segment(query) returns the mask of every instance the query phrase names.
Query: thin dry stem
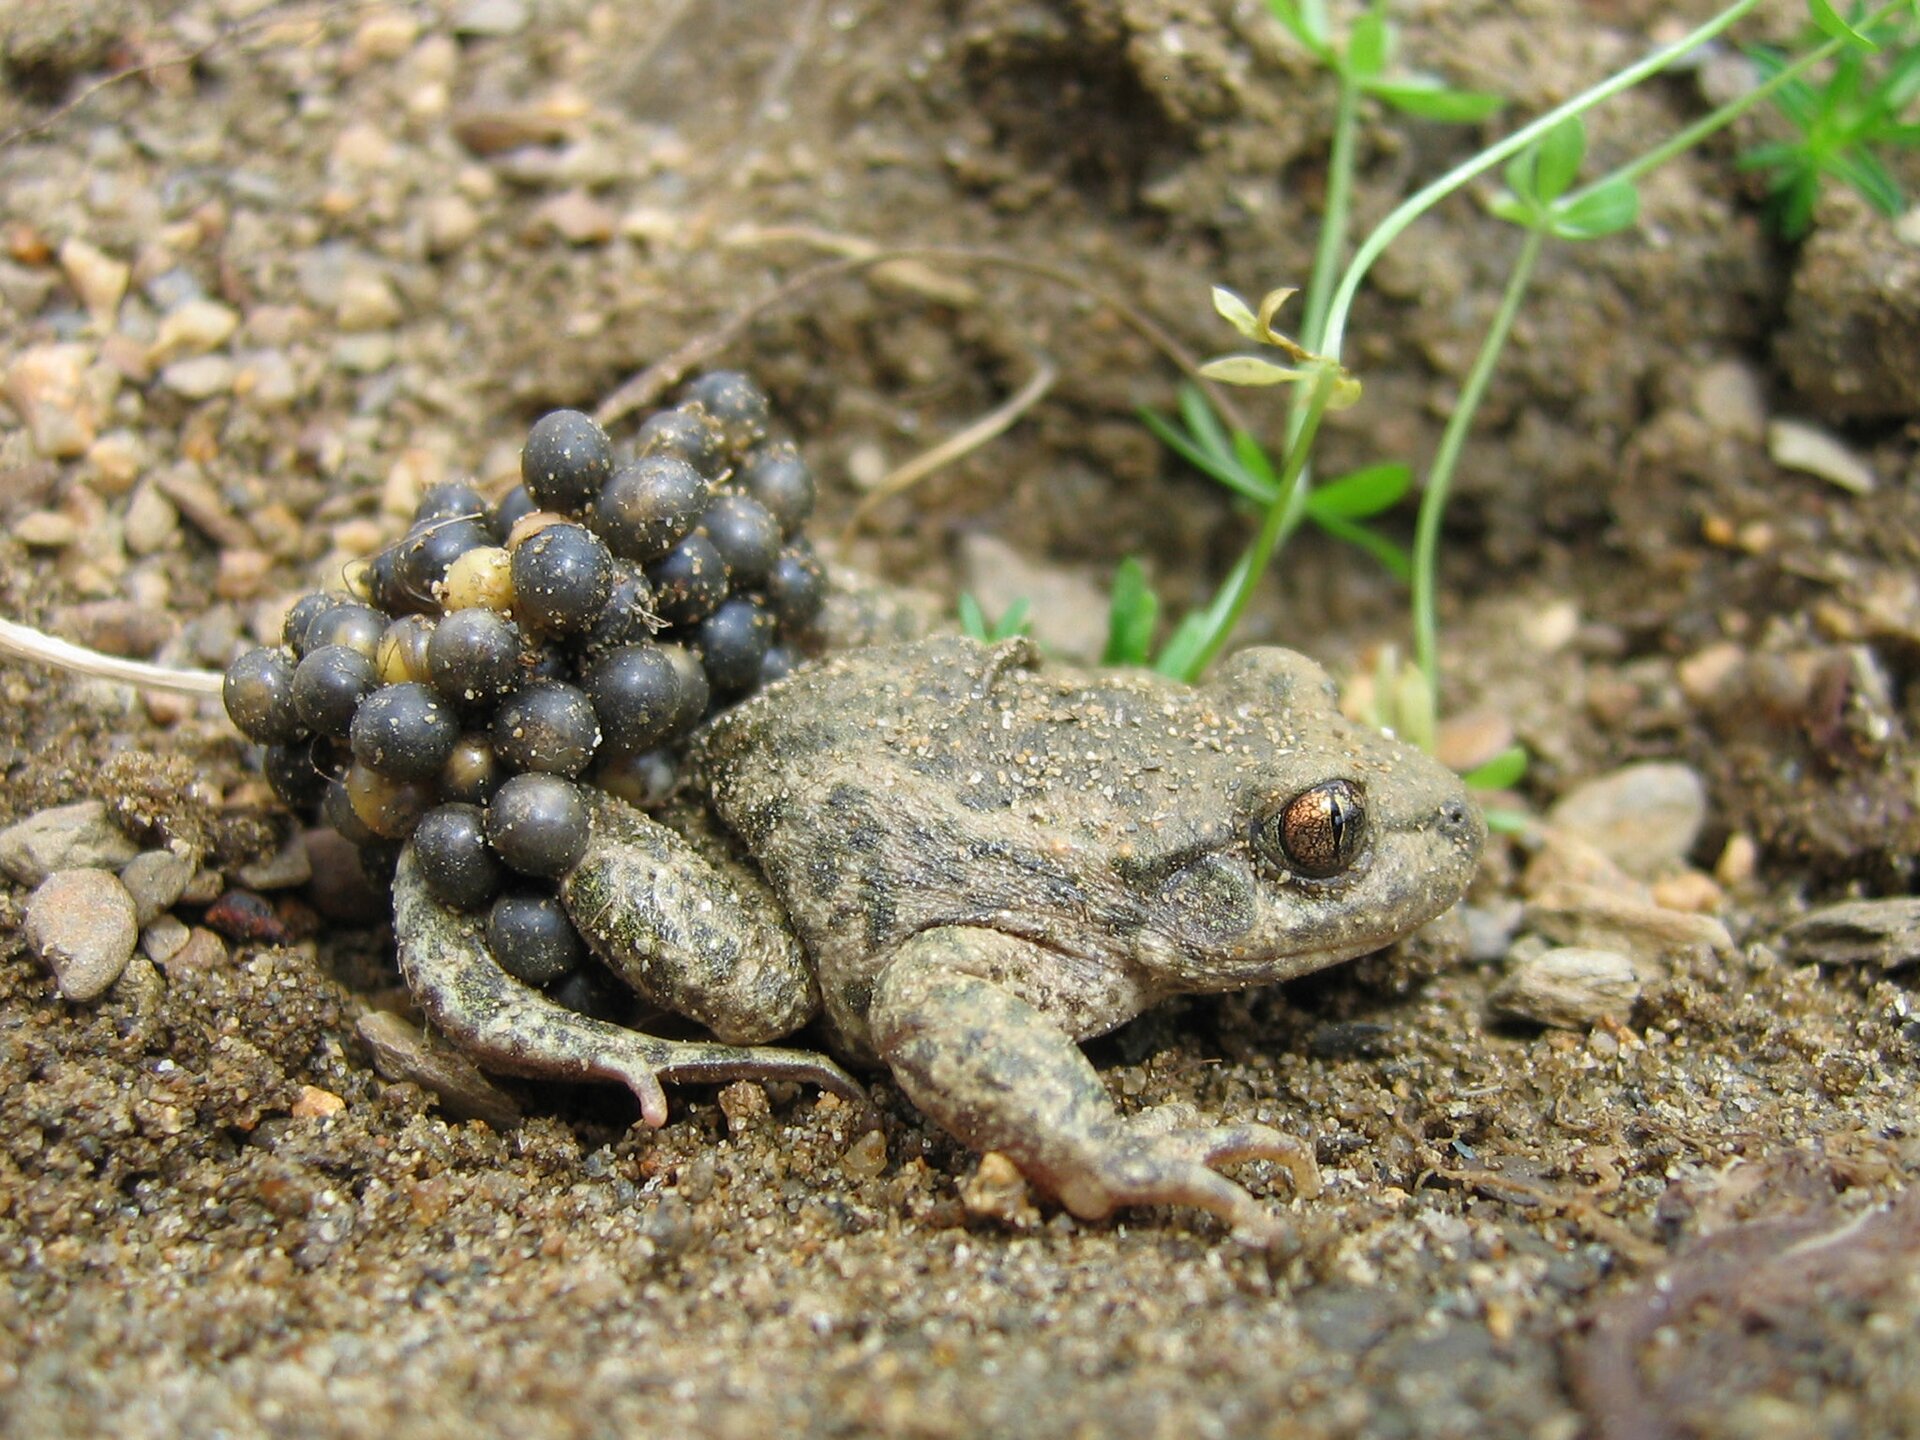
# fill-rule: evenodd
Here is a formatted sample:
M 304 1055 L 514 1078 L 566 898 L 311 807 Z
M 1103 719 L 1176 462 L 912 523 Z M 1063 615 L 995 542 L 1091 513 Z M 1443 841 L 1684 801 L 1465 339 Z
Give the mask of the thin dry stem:
M 219 673 L 159 666 L 98 652 L 11 621 L 0 619 L 0 653 L 80 674 L 133 684 L 142 688 L 198 697 L 216 697 L 222 695 L 223 677 Z
M 1046 394 L 1058 378 L 1058 369 L 1044 356 L 1035 355 L 1035 372 L 1026 383 L 1003 403 L 882 477 L 856 506 L 840 536 L 843 545 L 856 533 L 872 510 L 885 501 L 906 491 L 927 477 L 1001 435 Z

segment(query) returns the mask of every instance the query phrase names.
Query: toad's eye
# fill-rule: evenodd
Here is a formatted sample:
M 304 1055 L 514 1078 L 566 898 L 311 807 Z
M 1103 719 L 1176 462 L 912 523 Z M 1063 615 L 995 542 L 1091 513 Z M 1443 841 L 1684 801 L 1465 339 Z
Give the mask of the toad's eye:
M 1304 791 L 1254 824 L 1254 844 L 1271 863 L 1310 879 L 1328 879 L 1351 867 L 1365 844 L 1367 826 L 1364 791 L 1356 783 L 1342 779 L 1324 782 Z

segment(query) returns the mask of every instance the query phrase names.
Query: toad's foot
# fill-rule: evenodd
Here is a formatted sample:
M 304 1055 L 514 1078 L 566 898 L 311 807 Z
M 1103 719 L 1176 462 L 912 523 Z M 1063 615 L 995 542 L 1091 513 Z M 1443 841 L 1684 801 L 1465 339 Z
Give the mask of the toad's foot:
M 503 971 L 487 945 L 481 920 L 440 905 L 426 892 L 410 845 L 403 851 L 394 882 L 394 912 L 401 970 L 411 992 L 434 1025 L 485 1069 L 500 1073 L 561 1080 L 602 1079 L 625 1083 L 639 1101 L 643 1122 L 654 1129 L 666 1123 L 667 1109 L 662 1082 L 701 1083 L 745 1078 L 789 1080 L 818 1085 L 864 1108 L 870 1103 L 858 1083 L 826 1056 L 794 1049 L 666 1040 L 573 1012 Z
M 925 932 L 903 944 L 876 982 L 870 1015 L 876 1046 L 913 1103 L 970 1146 L 1003 1152 L 1033 1181 L 1082 1218 L 1097 1219 L 1126 1204 L 1184 1204 L 1207 1210 L 1228 1222 L 1238 1239 L 1264 1245 L 1282 1233 L 1282 1224 L 1241 1187 L 1213 1168 L 1248 1159 L 1274 1159 L 1290 1170 L 1296 1194 L 1317 1194 L 1318 1176 L 1305 1143 L 1262 1125 L 1190 1126 L 1179 1111 L 1150 1112 L 1131 1121 L 1119 1116 L 1097 1074 L 1070 1036 L 1016 992 L 1028 962 L 1058 963 L 1030 943 L 991 931 L 952 927 Z

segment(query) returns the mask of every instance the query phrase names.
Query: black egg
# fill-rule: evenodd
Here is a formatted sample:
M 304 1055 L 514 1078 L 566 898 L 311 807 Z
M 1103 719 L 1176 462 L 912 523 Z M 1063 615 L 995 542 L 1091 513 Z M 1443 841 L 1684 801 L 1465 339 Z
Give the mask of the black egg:
M 700 657 L 683 645 L 669 644 L 659 647 L 674 670 L 679 684 L 679 705 L 669 724 L 667 739 L 676 740 L 692 732 L 707 713 L 711 699 L 711 686 Z
M 773 640 L 775 621 L 760 603 L 744 596 L 728 599 L 700 624 L 695 634 L 713 690 L 734 694 L 751 688 L 758 682 L 763 660 Z
M 574 677 L 575 667 L 570 654 L 557 643 L 531 644 L 522 650 L 522 664 L 527 682 L 549 680 L 570 682 Z
M 394 585 L 404 609 L 419 610 L 435 607 L 434 589 L 444 578 L 448 567 L 467 551 L 494 543 L 492 532 L 481 519 L 434 519 L 415 525 L 395 548 Z
M 673 753 L 665 748 L 641 752 L 612 754 L 594 769 L 591 780 L 596 787 L 639 808 L 652 808 L 672 795 L 677 776 L 677 767 Z
M 339 738 L 347 735 L 359 705 L 379 684 L 373 660 L 360 650 L 341 644 L 327 644 L 311 650 L 294 669 L 291 692 L 295 709 L 307 726 L 319 734 Z
M 762 660 L 757 688 L 772 684 L 789 676 L 799 663 L 798 657 L 783 645 L 776 644 L 769 647 Z
M 768 574 L 763 588 L 770 608 L 783 633 L 788 633 L 806 626 L 818 615 L 824 603 L 827 591 L 825 571 L 810 546 L 800 540 L 782 551 Z
M 512 550 L 511 568 L 515 617 L 531 630 L 541 634 L 564 635 L 584 632 L 592 626 L 610 595 L 613 577 L 612 557 L 599 537 L 582 525 L 559 523 L 544 528 Z
M 714 500 L 703 514 L 700 527 L 719 553 L 735 588 L 755 587 L 766 577 L 780 552 L 781 529 L 770 512 L 756 500 L 741 495 L 722 495 Z
M 421 877 L 429 893 L 444 904 L 463 910 L 476 910 L 495 899 L 504 877 L 503 868 L 486 843 L 483 810 L 472 804 L 443 804 L 425 813 L 411 836 Z
M 460 734 L 453 710 L 430 688 L 415 682 L 383 686 L 364 699 L 351 724 L 350 739 L 355 759 L 375 773 L 396 780 L 427 780 L 437 776 L 447 761 Z
M 402 781 L 375 772 L 357 761 L 348 770 L 342 781 L 353 811 L 372 834 L 385 839 L 404 840 L 434 801 L 432 786 L 416 781 Z
M 375 553 L 367 562 L 367 587 L 374 604 L 384 613 L 391 615 L 426 609 L 426 607 L 402 594 L 397 572 L 397 547 L 390 545 Z
M 345 839 L 356 846 L 368 846 L 380 839 L 360 818 L 356 812 L 344 783 L 339 780 L 332 780 L 327 783 L 321 806 L 321 814 L 325 822 Z
M 522 482 L 533 500 L 542 508 L 569 514 L 581 513 L 592 503 L 612 471 L 612 447 L 603 429 L 588 416 L 576 410 L 558 410 L 545 415 L 532 427 L 521 455 Z
M 558 900 L 549 895 L 508 894 L 495 901 L 488 916 L 487 933 L 489 947 L 502 969 L 528 985 L 543 986 L 561 978 L 577 967 L 586 954 L 583 943 Z
M 522 680 L 521 637 L 518 627 L 494 611 L 476 607 L 455 611 L 447 615 L 434 630 L 426 648 L 427 670 L 436 691 L 461 707 L 478 709 L 488 707 L 513 691 Z
M 798 454 L 785 447 L 767 447 L 750 454 L 740 468 L 738 482 L 745 493 L 767 508 L 788 536 L 793 534 L 812 512 L 816 497 L 816 486 L 811 471 Z
M 539 508 L 524 485 L 516 485 L 506 492 L 502 497 L 489 511 L 489 526 L 497 543 L 504 544 L 516 523 L 523 517 Z
M 448 482 L 431 487 L 424 493 L 415 510 L 413 521 L 416 526 L 429 521 L 452 519 L 486 520 L 488 516 L 488 504 L 472 486 L 457 482 Z
M 499 758 L 514 769 L 574 777 L 587 767 L 599 743 L 601 733 L 594 708 L 585 692 L 572 685 L 550 680 L 530 684 L 499 705 L 491 729 L 492 747 Z
M 305 650 L 308 655 L 329 645 L 344 645 L 373 660 L 391 617 L 381 610 L 353 601 L 342 600 L 331 605 L 308 624 L 304 636 Z
M 688 536 L 646 571 L 653 590 L 656 610 L 671 626 L 691 626 L 712 612 L 728 594 L 729 582 L 726 568 L 718 550 L 706 536 L 697 532 Z
M 615 561 L 615 577 L 606 603 L 592 625 L 579 639 L 579 648 L 589 654 L 602 653 L 624 644 L 644 642 L 652 636 L 653 604 L 651 587 L 645 576 L 624 561 Z
M 557 878 L 573 868 L 585 854 L 590 838 L 590 815 L 588 803 L 579 785 L 553 775 L 529 773 L 508 778 L 497 790 L 486 812 L 486 836 L 500 858 L 511 868 L 523 874 L 543 878 Z
M 316 618 L 341 602 L 341 598 L 321 592 L 312 592 L 298 599 L 288 610 L 283 623 L 282 637 L 285 644 L 291 649 L 296 660 L 303 657 L 311 647 L 307 641 L 307 629 Z
M 223 699 L 228 715 L 236 727 L 250 739 L 263 744 L 285 744 L 300 738 L 306 729 L 293 701 L 294 662 L 288 654 L 276 648 L 259 647 L 239 656 L 228 668 L 223 679 Z
M 551 983 L 546 992 L 549 999 L 577 1013 L 619 1025 L 631 1013 L 633 994 L 598 965 L 584 964 Z
M 702 413 L 691 409 L 675 409 L 658 412 L 641 424 L 636 436 L 636 452 L 642 456 L 664 455 L 683 459 L 708 479 L 718 478 L 725 466 L 724 448 L 719 428 Z
M 582 684 L 597 716 L 605 747 L 613 753 L 631 753 L 652 748 L 667 739 L 685 708 L 687 686 L 681 672 L 664 647 L 650 643 L 618 647 L 593 662 L 582 676 Z
M 438 778 L 439 796 L 446 801 L 482 805 L 488 802 L 505 777 L 505 772 L 494 753 L 488 736 L 468 732 L 457 740 Z
M 382 683 L 391 684 L 406 681 L 428 682 L 429 677 L 427 655 L 428 646 L 435 627 L 434 618 L 423 614 L 405 615 L 392 622 L 383 635 L 376 654 L 376 668 Z
M 324 796 L 329 777 L 315 763 L 312 741 L 300 741 L 290 744 L 268 746 L 263 754 L 262 772 L 273 792 L 285 804 L 298 810 L 317 804 Z
M 769 404 L 766 396 L 748 376 L 739 371 L 715 371 L 696 378 L 683 390 L 683 404 L 696 405 L 718 426 L 725 444 L 738 453 L 765 437 L 769 422 Z
M 661 557 L 692 530 L 710 501 L 710 484 L 683 458 L 667 455 L 647 456 L 621 468 L 609 481 L 595 504 L 595 526 L 615 555 L 642 563 Z

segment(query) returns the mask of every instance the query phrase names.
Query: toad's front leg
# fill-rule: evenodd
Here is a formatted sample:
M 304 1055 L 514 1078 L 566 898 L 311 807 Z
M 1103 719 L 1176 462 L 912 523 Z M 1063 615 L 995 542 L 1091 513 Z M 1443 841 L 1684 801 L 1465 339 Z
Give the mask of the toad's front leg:
M 890 958 L 876 981 L 868 1016 L 876 1047 L 911 1100 L 952 1134 L 976 1149 L 1002 1151 L 1033 1181 L 1082 1218 L 1097 1218 L 1128 1204 L 1186 1204 L 1208 1210 L 1231 1223 L 1237 1237 L 1259 1244 L 1272 1239 L 1282 1228 L 1246 1191 L 1214 1171 L 1213 1166 L 1253 1158 L 1276 1159 L 1290 1170 L 1296 1193 L 1315 1194 L 1318 1182 L 1311 1151 L 1302 1141 L 1263 1126 L 1169 1127 L 1155 1111 L 1130 1120 L 1120 1115 L 1075 1040 L 1007 981 L 1029 967 L 1060 963 L 1041 947 L 994 931 L 947 926 L 912 937 Z
M 644 1123 L 657 1128 L 668 1115 L 662 1082 L 699 1083 L 743 1078 L 792 1080 L 817 1085 L 865 1107 L 868 1098 L 856 1082 L 829 1059 L 813 1052 L 760 1045 L 668 1040 L 578 1014 L 508 974 L 496 961 L 486 941 L 484 921 L 440 905 L 425 888 L 411 846 L 403 852 L 394 881 L 395 928 L 402 974 L 432 1024 L 486 1069 L 499 1073 L 562 1080 L 601 1079 L 625 1083 L 639 1100 Z M 625 828 L 610 826 L 605 845 L 624 848 Z M 607 858 L 605 850 L 589 849 L 589 858 Z M 645 903 L 645 894 L 634 894 L 633 903 Z M 695 905 L 712 898 L 697 894 Z

